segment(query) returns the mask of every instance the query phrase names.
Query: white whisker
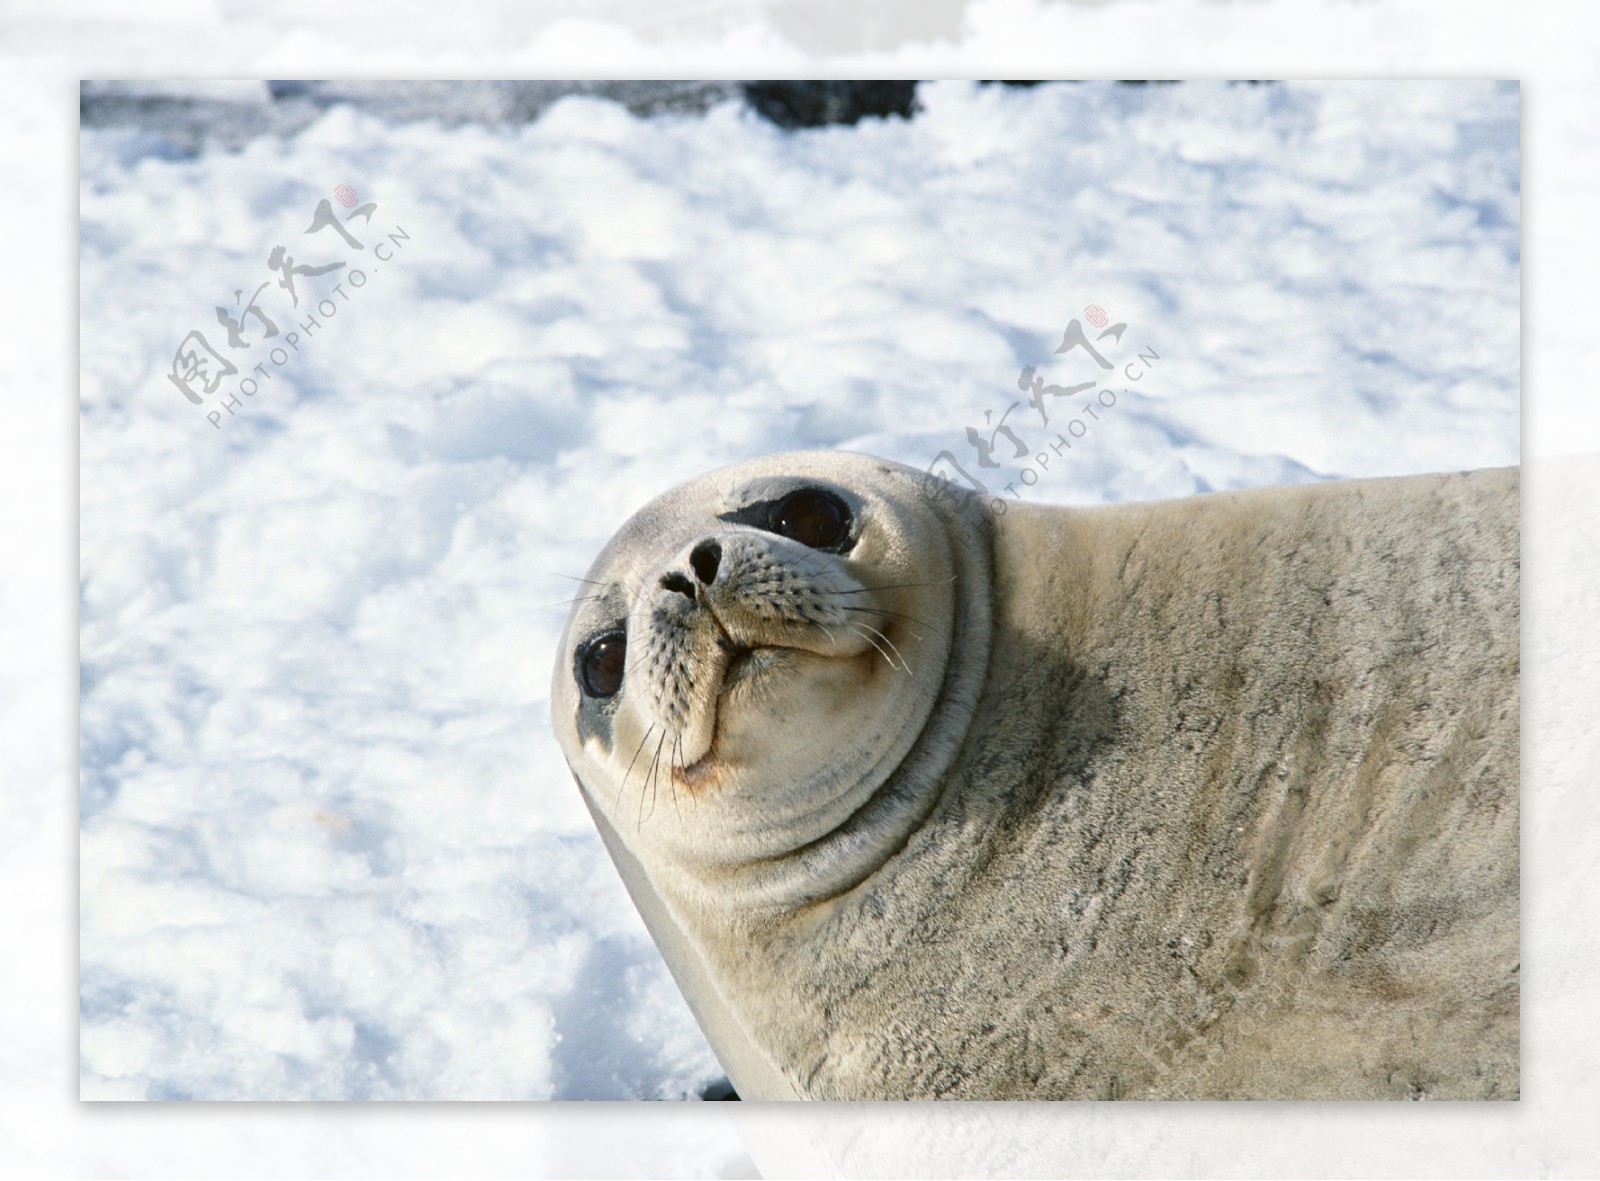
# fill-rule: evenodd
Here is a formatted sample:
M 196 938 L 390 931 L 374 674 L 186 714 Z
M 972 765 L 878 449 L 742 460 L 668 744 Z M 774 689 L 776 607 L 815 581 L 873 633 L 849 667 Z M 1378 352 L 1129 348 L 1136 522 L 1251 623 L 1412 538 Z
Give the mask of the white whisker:
M 846 624 L 853 631 L 860 635 L 882 654 L 891 668 L 910 675 L 909 667 L 900 655 L 901 663 L 897 665 L 894 657 L 877 639 L 881 639 L 898 656 L 898 650 L 889 639 L 876 629 L 864 624 L 851 621 Z

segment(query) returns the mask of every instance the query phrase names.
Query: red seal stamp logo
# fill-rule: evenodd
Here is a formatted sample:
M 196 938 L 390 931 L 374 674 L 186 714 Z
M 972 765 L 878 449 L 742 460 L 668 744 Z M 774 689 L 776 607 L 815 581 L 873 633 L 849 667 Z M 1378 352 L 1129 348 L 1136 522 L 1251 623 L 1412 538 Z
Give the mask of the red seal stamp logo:
M 347 185 L 341 184 L 334 190 L 334 194 L 341 204 L 348 208 L 354 206 L 358 198 L 354 189 Z
M 1105 327 L 1108 322 L 1108 317 L 1103 308 L 1096 304 L 1092 304 L 1084 309 L 1084 314 L 1091 324 L 1097 328 Z

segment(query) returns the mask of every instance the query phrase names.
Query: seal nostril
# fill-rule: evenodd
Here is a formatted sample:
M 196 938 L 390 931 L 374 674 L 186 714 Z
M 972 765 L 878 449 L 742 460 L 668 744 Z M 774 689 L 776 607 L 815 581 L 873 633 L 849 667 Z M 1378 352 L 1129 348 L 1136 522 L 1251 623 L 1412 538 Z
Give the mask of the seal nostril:
M 702 583 L 711 584 L 716 577 L 721 557 L 721 546 L 715 541 L 705 541 L 696 546 L 690 556 L 690 563 L 696 575 Z
M 661 580 L 660 585 L 665 589 L 679 593 L 693 600 L 696 594 L 695 587 L 685 575 L 677 572 L 666 574 Z

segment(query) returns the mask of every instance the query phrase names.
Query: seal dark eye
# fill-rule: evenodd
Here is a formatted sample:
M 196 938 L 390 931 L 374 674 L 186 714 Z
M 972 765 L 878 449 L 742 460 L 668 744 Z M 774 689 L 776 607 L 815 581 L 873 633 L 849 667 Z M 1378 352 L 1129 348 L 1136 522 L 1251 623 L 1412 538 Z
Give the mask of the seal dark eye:
M 626 651 L 626 638 L 622 631 L 610 631 L 588 640 L 578 650 L 576 663 L 579 683 L 587 696 L 598 698 L 609 698 L 617 693 L 623 681 Z
M 848 508 L 836 497 L 820 490 L 804 489 L 786 496 L 778 505 L 773 520 L 774 531 L 812 548 L 825 549 L 837 546 L 848 537 L 850 518 Z

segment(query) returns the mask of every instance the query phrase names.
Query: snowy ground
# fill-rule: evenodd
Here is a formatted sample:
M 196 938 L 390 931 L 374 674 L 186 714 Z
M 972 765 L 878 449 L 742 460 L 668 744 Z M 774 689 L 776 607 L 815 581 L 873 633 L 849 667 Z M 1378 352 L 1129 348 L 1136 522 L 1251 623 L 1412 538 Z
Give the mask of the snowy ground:
M 551 737 L 546 711 L 552 652 L 574 584 L 607 536 L 645 499 L 706 468 L 772 450 L 841 446 L 925 466 L 946 450 L 1000 495 L 1084 504 L 1171 497 L 1220 488 L 1516 463 L 1519 443 L 1519 93 L 1514 83 L 1420 83 L 923 86 L 918 117 L 789 134 L 750 116 L 737 102 L 645 119 L 601 98 L 565 98 L 528 125 L 410 122 L 334 105 L 295 135 L 187 154 L 139 129 L 85 129 L 81 151 L 81 988 L 82 1094 L 102 1098 L 608 1098 L 693 1096 L 720 1074 L 607 861 Z M 193 406 L 166 376 L 191 328 L 239 371 Z M 1052 350 L 1091 304 L 1128 329 L 1098 345 L 1118 369 Z M 1045 397 L 1046 425 L 1017 384 L 1025 365 L 1062 388 L 1093 380 L 1113 398 Z M 264 262 L 282 244 L 301 266 L 345 262 L 336 273 L 296 276 L 297 307 Z M 1024 457 L 1000 434 L 994 471 L 978 469 L 967 427 L 988 438 L 1007 409 Z M 360 251 L 331 227 L 303 234 L 324 198 Z M 245 349 L 229 349 L 217 306 L 240 320 Z M 337 185 L 377 208 L 348 222 Z M 280 336 L 241 310 L 262 282 L 259 305 Z

